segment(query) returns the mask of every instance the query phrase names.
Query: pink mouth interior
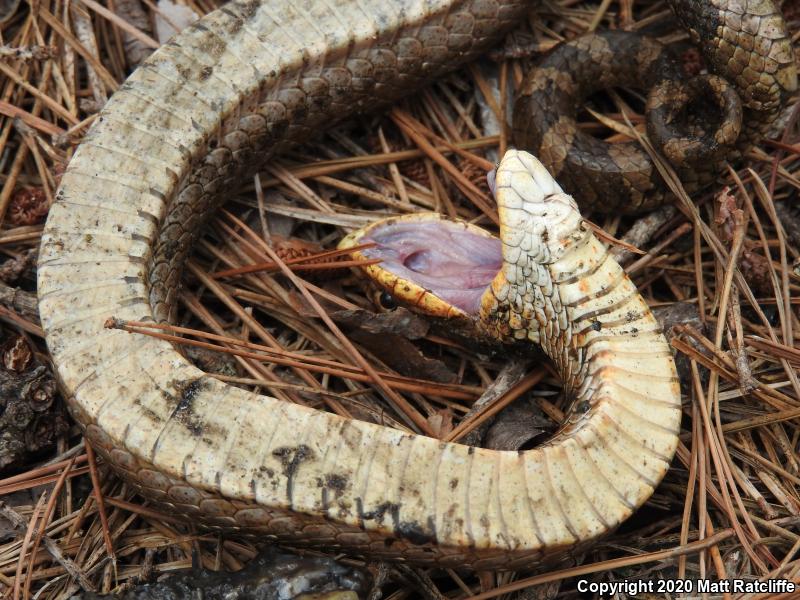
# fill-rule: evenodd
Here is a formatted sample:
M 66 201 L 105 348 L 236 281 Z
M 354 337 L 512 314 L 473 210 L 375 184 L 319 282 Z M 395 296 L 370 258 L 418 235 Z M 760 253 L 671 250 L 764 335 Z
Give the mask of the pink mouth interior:
M 467 230 L 463 225 L 446 221 L 432 221 L 410 222 L 397 221 L 375 228 L 360 240 L 361 243 L 375 242 L 376 246 L 362 251 L 365 257 L 382 259 L 381 267 L 428 290 L 441 299 L 469 314 L 477 314 L 480 304 L 480 298 L 502 266 L 501 243 L 498 239 L 479 235 Z

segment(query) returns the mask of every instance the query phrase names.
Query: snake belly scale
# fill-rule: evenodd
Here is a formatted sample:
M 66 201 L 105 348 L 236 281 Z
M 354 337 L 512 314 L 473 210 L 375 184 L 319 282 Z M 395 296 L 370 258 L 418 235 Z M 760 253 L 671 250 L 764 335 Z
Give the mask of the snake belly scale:
M 665 473 L 677 443 L 680 397 L 670 352 L 646 304 L 604 248 L 585 227 L 573 202 L 530 156 L 513 151 L 497 171 L 497 198 L 502 217 L 503 265 L 486 300 L 487 326 L 499 336 L 542 343 L 580 400 L 562 431 L 544 446 L 525 452 L 499 452 L 448 443 L 308 409 L 225 385 L 192 366 L 167 342 L 103 328 L 107 318 L 166 321 L 174 311 L 181 267 L 206 217 L 216 208 L 223 193 L 273 155 L 355 110 L 383 106 L 455 65 L 479 55 L 519 20 L 527 8 L 521 1 L 372 0 L 267 2 L 237 0 L 210 14 L 158 50 L 114 95 L 76 152 L 64 177 L 44 232 L 38 270 L 41 320 L 69 407 L 95 450 L 158 507 L 217 529 L 255 534 L 262 539 L 343 550 L 372 557 L 479 569 L 520 567 L 590 541 L 614 528 L 648 498 Z

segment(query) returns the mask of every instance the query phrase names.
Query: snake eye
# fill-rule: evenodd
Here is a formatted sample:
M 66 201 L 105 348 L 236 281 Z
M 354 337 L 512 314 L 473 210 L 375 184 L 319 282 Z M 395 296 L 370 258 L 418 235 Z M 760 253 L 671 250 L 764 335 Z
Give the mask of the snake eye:
M 377 302 L 380 307 L 386 311 L 390 311 L 395 310 L 398 306 L 396 301 L 394 297 L 386 291 L 381 291 L 377 297 Z

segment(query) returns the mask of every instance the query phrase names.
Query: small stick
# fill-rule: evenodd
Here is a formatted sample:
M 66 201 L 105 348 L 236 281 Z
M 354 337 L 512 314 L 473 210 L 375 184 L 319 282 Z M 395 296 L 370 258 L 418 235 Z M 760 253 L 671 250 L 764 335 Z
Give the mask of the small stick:
M 107 518 L 102 490 L 96 463 L 96 459 L 94 451 L 88 440 L 85 440 L 85 447 L 89 466 L 89 470 L 99 514 L 101 521 L 104 543 L 107 552 L 112 561 L 116 562 L 116 557 L 110 535 L 110 531 Z

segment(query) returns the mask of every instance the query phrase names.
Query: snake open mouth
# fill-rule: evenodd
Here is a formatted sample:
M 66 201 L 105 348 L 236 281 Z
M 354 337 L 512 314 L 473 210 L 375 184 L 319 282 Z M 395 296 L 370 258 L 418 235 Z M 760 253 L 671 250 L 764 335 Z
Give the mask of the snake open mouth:
M 381 222 L 363 233 L 358 240 L 350 239 L 349 243 L 376 244 L 361 251 L 360 256 L 365 259 L 381 259 L 373 279 L 378 282 L 400 302 L 419 306 L 423 294 L 432 294 L 446 304 L 470 315 L 477 315 L 482 295 L 502 267 L 501 241 L 480 228 L 464 223 L 445 220 L 426 212 Z

